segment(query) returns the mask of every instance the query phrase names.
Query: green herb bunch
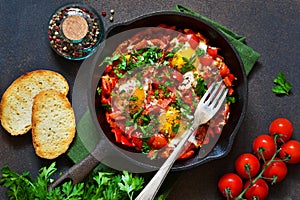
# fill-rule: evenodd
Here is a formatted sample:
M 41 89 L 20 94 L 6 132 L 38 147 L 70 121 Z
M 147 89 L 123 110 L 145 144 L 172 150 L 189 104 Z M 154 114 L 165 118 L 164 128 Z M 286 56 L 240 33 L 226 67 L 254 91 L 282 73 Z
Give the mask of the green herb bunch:
M 94 172 L 84 181 L 78 184 L 73 185 L 71 181 L 69 181 L 51 190 L 48 190 L 49 185 L 54 181 L 51 177 L 57 170 L 54 162 L 48 167 L 41 168 L 36 179 L 32 179 L 28 171 L 19 174 L 10 169 L 7 164 L 1 169 L 2 175 L 0 180 L 0 184 L 7 188 L 6 194 L 10 200 L 29 200 L 33 199 L 38 200 L 86 200 L 117 200 L 128 199 L 132 200 L 136 192 L 142 189 L 144 181 L 142 177 L 126 172 L 128 171 L 119 172 L 111 170 L 111 172 L 104 172 L 100 171 Z

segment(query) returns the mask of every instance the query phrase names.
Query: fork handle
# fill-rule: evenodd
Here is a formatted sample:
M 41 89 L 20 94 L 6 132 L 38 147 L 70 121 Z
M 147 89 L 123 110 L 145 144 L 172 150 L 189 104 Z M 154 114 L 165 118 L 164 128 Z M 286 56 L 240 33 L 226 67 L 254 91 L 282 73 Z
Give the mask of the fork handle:
M 151 180 L 136 198 L 135 200 L 153 200 L 163 182 L 171 168 L 175 161 L 178 157 L 182 150 L 185 145 L 185 144 L 188 139 L 194 132 L 196 128 L 194 124 L 193 124 L 190 129 L 189 129 L 184 133 L 184 137 L 181 139 L 180 143 L 176 146 L 174 150 L 168 158 L 160 168 Z

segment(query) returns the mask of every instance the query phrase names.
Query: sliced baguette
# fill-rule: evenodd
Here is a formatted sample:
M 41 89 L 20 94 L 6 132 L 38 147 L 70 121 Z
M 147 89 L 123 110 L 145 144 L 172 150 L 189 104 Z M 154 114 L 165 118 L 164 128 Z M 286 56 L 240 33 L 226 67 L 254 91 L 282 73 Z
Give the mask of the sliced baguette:
M 39 157 L 49 159 L 53 159 L 66 152 L 73 139 L 75 135 L 75 129 L 76 129 L 74 112 L 69 101 L 65 95 L 57 91 L 53 90 L 47 90 L 41 92 L 35 96 L 33 105 L 32 110 L 32 137 L 34 148 L 36 153 Z
M 40 92 L 46 90 L 52 89 L 57 90 L 66 95 L 68 94 L 69 88 L 68 84 L 65 78 L 60 74 L 52 71 L 46 70 L 38 70 L 29 72 L 21 76 L 17 79 L 7 88 L 2 97 L 0 105 L 0 118 L 2 126 L 12 135 L 21 135 L 27 133 L 31 128 L 31 116 L 32 112 L 33 98 Z

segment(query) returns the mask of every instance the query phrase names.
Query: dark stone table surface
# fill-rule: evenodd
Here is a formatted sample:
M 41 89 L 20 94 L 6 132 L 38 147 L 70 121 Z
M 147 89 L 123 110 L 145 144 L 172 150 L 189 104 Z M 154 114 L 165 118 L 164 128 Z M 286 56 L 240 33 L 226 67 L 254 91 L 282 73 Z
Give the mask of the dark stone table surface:
M 260 53 L 261 57 L 248 77 L 249 95 L 247 114 L 238 133 L 230 153 L 225 157 L 183 172 L 179 178 L 169 196 L 169 200 L 194 199 L 223 199 L 217 189 L 217 182 L 221 175 L 227 172 L 233 171 L 234 160 L 242 153 L 251 152 L 251 143 L 256 136 L 268 132 L 268 128 L 271 121 L 278 117 L 286 117 L 294 123 L 294 138 L 300 141 L 300 105 L 299 101 L 300 95 L 300 16 L 299 12 L 300 6 L 300 0 L 288 0 L 284 1 L 270 0 L 263 1 L 259 0 L 192 0 L 186 1 L 170 0 L 166 1 L 160 0 L 145 1 L 141 0 L 130 1 L 126 0 L 101 1 L 95 0 L 78 1 L 94 7 L 99 13 L 103 9 L 107 10 L 108 16 L 103 19 L 106 29 L 115 23 L 122 22 L 143 14 L 160 10 L 170 10 L 178 3 L 192 9 L 230 28 L 234 31 L 247 37 L 247 44 Z M 72 88 L 76 74 L 82 61 L 68 61 L 55 54 L 50 48 L 47 36 L 47 27 L 49 18 L 58 7 L 74 0 L 26 0 L 20 1 L 16 0 L 2 1 L 0 3 L 0 95 L 2 95 L 11 82 L 22 74 L 26 72 L 38 69 L 51 69 L 59 72 L 65 76 Z M 29 170 L 34 177 L 37 173 L 39 168 L 50 163 L 35 156 L 30 134 L 21 137 L 13 138 L 0 126 L 0 168 L 7 162 L 10 167 L 19 172 Z M 284 182 L 275 185 L 270 188 L 269 199 L 292 200 L 300 199 L 300 174 L 299 165 L 288 165 L 288 174 Z M 271 90 L 274 85 L 273 80 L 280 71 L 284 72 L 288 81 L 292 84 L 292 92 L 290 96 L 277 97 Z M 56 160 L 62 171 L 66 170 L 72 163 L 64 156 Z M 115 9 L 114 22 L 109 21 L 109 9 Z M 6 199 L 4 194 L 5 190 L 1 186 L 0 191 L 0 199 Z

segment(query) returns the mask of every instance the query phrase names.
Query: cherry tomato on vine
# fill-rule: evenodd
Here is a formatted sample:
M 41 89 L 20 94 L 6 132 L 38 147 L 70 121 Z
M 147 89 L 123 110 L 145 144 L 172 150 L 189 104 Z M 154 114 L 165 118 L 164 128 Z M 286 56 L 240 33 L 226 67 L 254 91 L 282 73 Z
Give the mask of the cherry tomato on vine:
M 269 188 L 266 182 L 262 179 L 259 179 L 246 191 L 244 196 L 245 196 L 247 200 L 251 200 L 256 199 L 263 200 L 267 198 L 269 192 Z M 245 184 L 244 188 L 248 187 L 250 183 L 250 181 L 247 181 Z
M 236 171 L 241 177 L 245 178 L 249 178 L 254 176 L 259 172 L 260 168 L 260 163 L 257 157 L 252 154 L 248 153 L 243 153 L 245 154 L 241 154 L 236 160 L 235 163 L 235 167 Z
M 238 196 L 241 192 L 243 188 L 243 184 L 242 180 L 237 174 L 233 173 L 229 173 L 225 174 L 219 179 L 218 186 L 219 191 L 223 194 L 222 195 L 228 199 L 233 199 Z
M 277 138 L 277 142 L 286 142 L 291 138 L 293 131 L 293 126 L 291 122 L 288 119 L 284 118 L 277 118 L 271 123 L 269 129 L 271 137 L 272 136 L 274 136 L 276 134 L 280 136 Z
M 275 158 L 273 162 L 267 167 L 263 173 L 263 175 L 265 178 L 269 178 L 267 180 L 273 183 L 275 183 L 283 181 L 287 174 L 287 167 L 285 163 L 279 158 Z M 266 165 L 265 163 L 264 166 Z
M 279 152 L 280 157 L 283 159 L 287 159 L 287 163 L 291 164 L 295 164 L 300 163 L 300 142 L 296 140 L 289 140 L 289 141 L 281 145 L 281 150 Z
M 276 151 L 276 147 L 275 143 L 274 138 L 269 135 L 263 134 L 264 135 L 259 135 L 259 136 L 255 138 L 252 144 L 252 148 L 254 153 L 257 157 L 261 159 L 268 160 L 272 158 Z

